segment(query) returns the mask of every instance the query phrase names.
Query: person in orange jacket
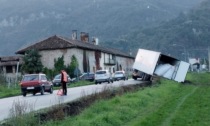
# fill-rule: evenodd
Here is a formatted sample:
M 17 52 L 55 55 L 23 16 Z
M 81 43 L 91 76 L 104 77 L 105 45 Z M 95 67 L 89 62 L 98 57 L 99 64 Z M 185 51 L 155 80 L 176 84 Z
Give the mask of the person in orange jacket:
M 68 80 L 67 73 L 63 70 L 61 70 L 61 80 L 63 92 L 63 95 L 67 95 L 67 84 L 66 84 Z

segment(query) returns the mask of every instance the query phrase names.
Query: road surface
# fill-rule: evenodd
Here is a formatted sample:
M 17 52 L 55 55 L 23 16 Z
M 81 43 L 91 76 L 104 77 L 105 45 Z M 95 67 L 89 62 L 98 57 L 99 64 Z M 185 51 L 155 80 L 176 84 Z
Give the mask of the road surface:
M 81 97 L 81 96 L 88 95 L 93 93 L 102 91 L 106 86 L 111 87 L 118 87 L 124 85 L 139 84 L 143 83 L 141 81 L 137 80 L 137 81 L 130 79 L 126 81 L 116 81 L 113 83 L 107 84 L 109 83 L 104 83 L 96 85 L 81 86 L 81 87 L 68 88 L 68 92 L 67 96 L 61 96 L 57 95 L 58 90 L 54 90 L 52 95 L 46 92 L 44 95 L 40 95 L 38 92 L 34 97 L 32 94 L 29 94 L 25 97 L 21 96 L 23 95 L 18 96 L 0 99 L 0 121 L 1 121 L 9 117 L 9 115 L 10 111 L 14 104 L 21 103 L 19 104 L 25 103 L 28 105 L 34 106 L 33 109 L 34 110 L 38 110 L 40 109 L 49 107 L 56 104 L 69 102 L 77 99 Z

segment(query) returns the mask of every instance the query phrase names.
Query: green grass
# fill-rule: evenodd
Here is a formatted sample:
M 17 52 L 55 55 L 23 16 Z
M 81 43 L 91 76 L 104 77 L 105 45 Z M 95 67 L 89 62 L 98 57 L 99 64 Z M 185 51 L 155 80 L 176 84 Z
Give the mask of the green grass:
M 19 85 L 18 85 L 15 87 L 11 87 L 7 88 L 9 87 L 2 85 L 0 85 L 0 98 L 10 97 L 20 95 L 21 94 Z
M 187 74 L 186 79 L 191 81 L 194 85 L 209 85 L 210 87 L 210 77 L 209 79 L 210 73 L 189 73 L 191 74 Z
M 182 105 L 178 111 L 177 111 L 175 116 L 171 122 L 172 125 L 180 125 L 184 124 L 187 126 L 209 126 L 210 124 L 210 117 L 209 119 L 210 111 L 210 106 L 209 108 L 210 102 L 210 87 L 208 86 L 199 86 L 195 92 L 187 99 L 186 100 Z
M 89 85 L 95 84 L 94 83 L 94 81 L 90 82 L 92 81 L 86 81 L 82 80 L 77 82 L 72 83 L 68 86 L 69 88 L 74 87 L 82 86 Z
M 176 126 L 185 126 L 189 125 L 200 126 L 210 125 L 210 120 L 209 116 L 210 114 L 210 82 L 209 80 L 210 76 L 208 73 L 204 74 L 191 74 L 191 73 L 187 75 L 187 79 L 192 83 L 183 84 L 168 80 L 162 79 L 161 84 L 155 85 L 133 93 L 127 93 L 121 96 L 118 96 L 109 100 L 101 100 L 95 103 L 90 107 L 86 109 L 80 114 L 76 116 L 66 117 L 66 119 L 62 121 L 54 121 L 48 122 L 43 125 L 50 126 L 55 126 L 59 125 L 68 126 L 113 126 L 119 125 L 120 126 L 138 126 L 142 125 L 145 126 L 169 126 L 173 125 Z

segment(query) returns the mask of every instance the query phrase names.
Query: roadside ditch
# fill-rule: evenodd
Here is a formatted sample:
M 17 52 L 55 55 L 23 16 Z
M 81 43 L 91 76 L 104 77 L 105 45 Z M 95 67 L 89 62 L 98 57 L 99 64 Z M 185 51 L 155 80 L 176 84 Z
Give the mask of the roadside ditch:
M 21 124 L 34 126 L 38 124 L 43 124 L 48 121 L 53 120 L 62 120 L 69 116 L 74 116 L 80 114 L 84 109 L 89 107 L 94 103 L 99 100 L 103 100 L 110 99 L 116 96 L 120 96 L 128 92 L 133 92 L 137 91 L 142 90 L 146 87 L 151 86 L 157 83 L 158 83 L 158 79 L 154 79 L 153 81 L 149 82 L 145 82 L 140 84 L 125 86 L 110 88 L 105 86 L 103 90 L 100 92 L 96 92 L 90 95 L 85 95 L 85 94 L 80 98 L 74 101 L 67 103 L 60 103 L 49 108 L 43 110 L 35 111 L 30 111 L 30 113 L 28 114 L 24 114 L 26 113 L 22 112 L 21 108 L 27 108 L 28 105 L 26 104 L 22 106 L 20 105 L 15 105 L 18 110 L 19 108 L 18 112 L 13 113 L 13 116 L 7 120 L 2 124 L 0 124 L 0 126 L 13 126 L 13 125 L 17 126 L 21 126 L 23 125 Z

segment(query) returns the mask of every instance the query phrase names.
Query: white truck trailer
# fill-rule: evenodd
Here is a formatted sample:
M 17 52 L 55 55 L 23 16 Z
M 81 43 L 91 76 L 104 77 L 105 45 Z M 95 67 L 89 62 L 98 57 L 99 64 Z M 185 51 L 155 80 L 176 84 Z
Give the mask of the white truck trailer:
M 188 71 L 190 64 L 188 63 L 163 54 L 160 52 L 153 51 L 144 49 L 139 49 L 134 62 L 133 68 L 135 72 L 133 73 L 138 73 L 136 72 L 142 73 L 141 76 L 142 76 L 142 80 L 146 80 L 150 79 L 151 76 L 155 76 L 154 75 L 163 77 L 169 79 L 179 82 L 184 82 L 185 80 L 186 75 Z M 133 74 L 133 78 L 136 79 L 139 74 Z

